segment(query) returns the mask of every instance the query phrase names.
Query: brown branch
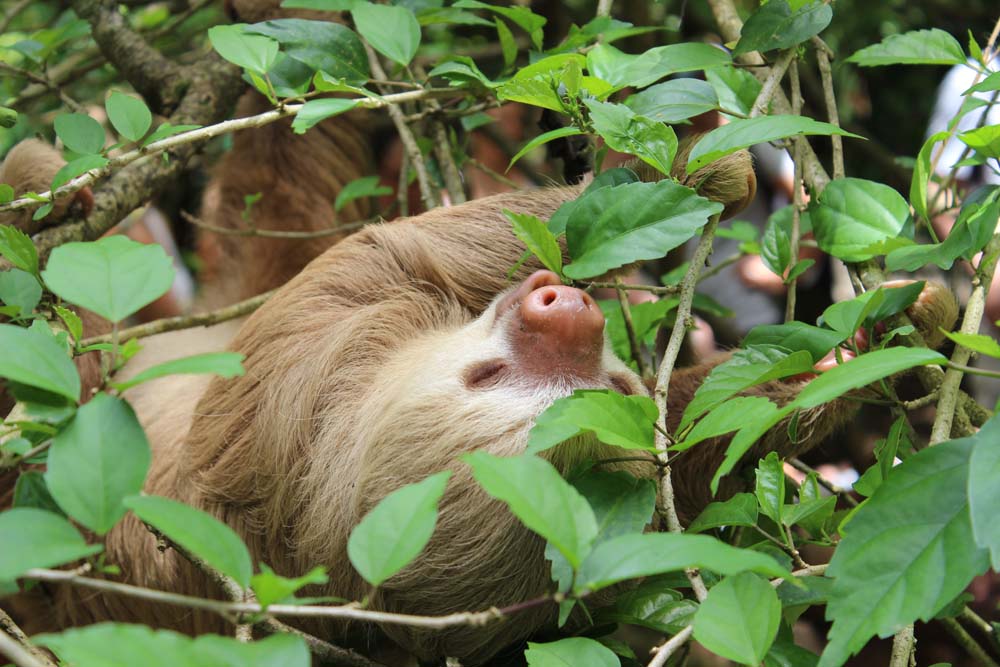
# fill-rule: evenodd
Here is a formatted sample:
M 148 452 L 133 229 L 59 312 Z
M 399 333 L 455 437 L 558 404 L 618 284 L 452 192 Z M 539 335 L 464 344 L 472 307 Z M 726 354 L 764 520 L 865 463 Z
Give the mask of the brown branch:
M 953 618 L 942 618 L 937 619 L 948 633 L 965 652 L 981 667 L 998 667 L 997 663 L 969 633 Z
M 211 232 L 223 235 L 243 237 L 253 237 L 291 239 L 309 239 L 329 236 L 355 230 L 378 221 L 382 218 L 372 218 L 365 220 L 340 224 L 336 226 L 317 230 L 305 231 L 277 230 L 271 230 L 255 228 L 235 229 L 218 226 L 207 222 L 183 210 L 179 212 L 183 219 L 193 225 Z
M 627 297 L 627 293 L 622 284 L 620 279 L 616 279 L 616 292 L 623 317 L 625 327 L 632 355 L 639 369 L 640 375 L 644 380 L 650 377 L 650 370 L 642 354 L 641 348 L 636 334 L 631 314 L 630 305 Z
M 4 610 L 0 607 L 0 654 L 4 654 L 20 667 L 56 667 L 55 663 L 44 650 L 32 644 L 24 632 Z
M 253 312 L 275 293 L 272 290 L 218 310 L 205 313 L 164 318 L 118 331 L 119 340 L 123 342 L 133 338 L 142 338 L 166 332 L 199 327 L 205 327 L 240 317 Z M 111 342 L 112 334 L 106 334 L 85 339 L 80 342 L 80 347 L 87 347 L 95 344 Z

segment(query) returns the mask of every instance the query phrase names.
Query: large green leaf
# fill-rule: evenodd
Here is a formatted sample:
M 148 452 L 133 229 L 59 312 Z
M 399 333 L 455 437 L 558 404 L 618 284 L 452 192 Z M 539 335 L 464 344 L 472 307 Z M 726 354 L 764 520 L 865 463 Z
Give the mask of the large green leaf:
M 666 176 L 670 176 L 671 168 L 677 149 L 678 142 L 673 129 L 658 121 L 654 121 L 637 114 L 628 107 L 623 105 L 588 100 L 587 104 L 595 131 L 603 138 L 608 146 L 617 151 L 637 156 Z
M 65 518 L 44 510 L 24 507 L 0 513 L 0 543 L 6 545 L 0 552 L 0 581 L 12 581 L 29 569 L 61 565 L 100 552 L 103 546 L 87 544 L 82 536 Z
M 969 439 L 974 443 L 970 458 L 968 486 L 969 507 L 974 535 L 978 545 L 989 550 L 994 571 L 1000 571 L 1000 524 L 997 520 L 997 513 L 1000 506 L 1000 485 L 996 484 L 1000 476 L 1000 418 L 994 417 L 981 427 L 980 431 Z
M 173 542 L 204 561 L 211 567 L 228 576 L 245 589 L 249 584 L 252 570 L 250 554 L 240 537 L 225 523 L 200 510 L 175 500 L 157 496 L 146 496 L 134 495 L 124 500 L 123 504 L 144 522 L 151 525 Z
M 565 275 L 575 279 L 589 278 L 636 261 L 660 258 L 693 237 L 707 222 L 710 217 L 721 212 L 722 205 L 699 196 L 690 189 L 668 180 L 655 183 L 631 183 L 585 192 L 576 202 L 566 226 L 567 243 L 573 262 L 564 268 Z
M 71 629 L 59 634 L 38 635 L 38 643 L 54 651 L 65 664 L 77 667 L 209 667 L 307 667 L 311 664 L 309 651 L 304 640 L 292 634 L 278 634 L 249 642 L 242 642 L 230 637 L 208 634 L 193 638 L 169 630 L 154 630 L 146 626 L 109 623 L 102 623 Z
M 744 572 L 724 579 L 710 590 L 708 596 L 700 606 L 694 618 L 694 638 L 712 652 L 745 665 L 760 665 L 777 635 L 781 616 L 781 605 L 775 590 L 768 581 L 752 573 Z
M 727 501 L 710 503 L 687 528 L 686 532 L 694 533 L 725 526 L 744 526 L 751 527 L 756 525 L 759 511 L 756 497 L 749 493 L 740 493 L 735 495 Z
M 745 337 L 743 341 L 743 347 L 766 345 L 778 346 L 792 351 L 805 350 L 809 352 L 814 363 L 819 361 L 832 349 L 845 340 L 848 334 L 842 332 L 825 329 L 797 321 L 776 325 L 761 325 L 753 328 Z M 855 329 L 850 330 L 850 334 L 854 333 Z
M 109 120 L 119 134 L 131 141 L 139 141 L 144 136 L 151 126 L 152 118 L 151 112 L 141 99 L 127 95 L 117 91 L 113 91 L 108 98 L 105 105 Z
M 740 39 L 733 52 L 734 57 L 753 51 L 765 52 L 773 50 L 790 48 L 818 34 L 828 26 L 833 16 L 832 8 L 826 3 L 819 1 L 810 2 L 799 7 L 793 11 L 786 0 L 771 0 L 749 17 L 742 27 Z
M 910 216 L 908 203 L 897 191 L 886 185 L 862 179 L 845 178 L 832 181 L 824 190 L 817 201 L 809 207 L 813 230 L 820 248 L 841 259 L 854 262 L 869 259 L 885 252 L 885 244 L 902 236 L 912 237 L 912 229 L 907 231 Z
M 684 451 L 702 442 L 743 428 L 747 423 L 775 413 L 779 408 L 765 396 L 738 396 L 724 399 L 697 422 L 693 428 L 684 437 L 682 441 L 670 447 L 670 451 Z
M 734 111 L 748 116 L 762 86 L 761 82 L 751 73 L 745 69 L 729 65 L 709 69 L 705 73 L 706 81 L 713 87 L 723 109 Z
M 279 46 L 276 40 L 260 35 L 249 34 L 244 30 L 244 26 L 236 25 L 220 25 L 212 27 L 208 31 L 209 39 L 213 47 L 224 59 L 245 69 L 261 74 L 266 73 L 274 63 L 278 54 Z
M 944 334 L 955 342 L 969 349 L 982 354 L 996 358 L 1000 358 L 1000 345 L 995 338 L 986 335 L 978 334 L 965 334 L 958 332 L 948 332 Z
M 10 225 L 0 225 L 0 255 L 10 261 L 13 266 L 36 275 L 38 271 L 38 256 L 36 248 L 30 238 L 23 232 Z
M 529 667 L 619 667 L 620 661 L 614 652 L 597 641 L 586 637 L 570 637 L 553 642 L 545 643 L 539 643 L 529 642 L 524 655 Z
M 57 116 L 53 124 L 57 135 L 67 148 L 77 153 L 84 154 L 95 154 L 100 152 L 104 145 L 105 139 L 105 134 L 99 123 L 88 115 L 81 113 L 72 113 Z
M 774 115 L 745 119 L 736 119 L 707 133 L 692 149 L 686 168 L 688 174 L 692 174 L 702 167 L 724 156 L 753 145 L 799 135 L 840 135 L 857 138 L 861 138 L 834 125 L 814 120 L 808 117 L 791 115 Z
M 54 293 L 71 303 L 84 307 L 113 322 L 121 321 L 168 291 L 174 278 L 173 263 L 160 245 L 139 243 L 120 235 L 114 235 L 92 242 L 67 243 L 53 250 L 42 276 L 47 287 Z
M 757 345 L 735 352 L 730 359 L 712 369 L 705 381 L 699 386 L 692 400 L 687 407 L 678 428 L 682 429 L 700 415 L 738 393 L 763 382 L 770 380 L 811 371 L 813 362 L 811 356 L 804 352 L 791 353 L 789 350 L 770 345 Z
M 537 257 L 545 267 L 558 274 L 562 274 L 562 251 L 556 238 L 549 230 L 543 221 L 533 215 L 516 213 L 505 208 L 503 212 L 512 223 L 514 233 L 525 245 L 529 251 Z
M 980 156 L 988 158 L 995 158 L 1000 157 L 1000 126 L 994 125 L 989 125 L 964 132 L 958 135 L 958 139 L 976 151 Z
M 834 579 L 827 608 L 827 618 L 833 621 L 828 644 L 820 660 L 820 667 L 839 666 L 876 634 L 884 638 L 918 619 L 929 620 L 964 589 L 970 581 L 988 567 L 987 552 L 974 542 L 967 492 L 970 458 L 975 441 L 969 438 L 929 447 L 897 465 L 870 498 L 849 521 L 826 574 Z M 995 523 L 995 507 L 991 519 Z
M 246 32 L 259 34 L 277 40 L 284 54 L 314 71 L 322 71 L 336 79 L 344 79 L 346 83 L 360 85 L 369 79 L 369 65 L 364 48 L 356 33 L 340 23 L 292 18 L 261 22 L 247 27 Z
M 593 591 L 625 580 L 689 568 L 705 568 L 724 575 L 734 574 L 744 571 L 753 571 L 776 577 L 791 576 L 774 559 L 764 553 L 733 547 L 709 536 L 671 533 L 644 533 L 640 534 L 627 534 L 607 541 L 595 547 L 588 555 L 579 571 L 575 587 L 575 592 Z
M 682 594 L 671 587 L 678 585 L 669 580 L 684 575 L 677 573 L 647 578 L 640 584 L 633 588 L 616 592 L 614 607 L 605 607 L 597 610 L 595 621 L 597 625 L 607 622 L 615 622 L 641 626 L 667 634 L 675 634 L 691 623 L 698 605 L 695 601 L 684 598 Z
M 144 382 L 170 375 L 191 374 L 213 374 L 225 378 L 241 376 L 245 373 L 242 363 L 245 355 L 234 352 L 215 352 L 195 355 L 158 364 L 144 370 L 122 383 L 113 383 L 114 388 L 119 392 L 123 392 L 129 388 Z
M 400 571 L 421 553 L 433 534 L 438 515 L 438 505 L 451 474 L 448 470 L 429 477 L 421 482 L 405 486 L 389 494 L 372 509 L 353 530 L 348 542 L 348 555 L 356 570 L 370 583 L 376 586 Z
M 637 114 L 654 121 L 673 124 L 712 110 L 718 107 L 719 99 L 713 87 L 704 80 L 686 78 L 672 80 L 652 86 L 625 99 L 625 105 Z
M 360 2 L 352 8 L 352 14 L 357 30 L 371 45 L 376 50 L 397 63 L 405 67 L 410 63 L 420 44 L 421 33 L 419 24 L 411 9 L 401 5 L 383 5 L 364 2 Z
M 113 527 L 126 511 L 123 499 L 141 490 L 151 462 L 151 451 L 144 432 L 130 406 L 122 400 L 101 392 L 79 410 L 67 427 L 52 439 L 45 480 L 53 497 L 64 511 L 77 521 L 99 534 L 104 534 Z
M 629 449 L 655 450 L 653 425 L 657 417 L 657 410 L 652 400 L 644 396 L 624 396 L 616 392 L 605 390 L 577 390 L 573 395 L 557 400 L 538 417 L 534 426 L 530 432 L 527 449 L 528 453 L 537 453 L 555 446 L 568 439 L 585 432 L 593 433 L 601 442 Z
M 540 458 L 528 454 L 508 458 L 496 457 L 481 450 L 462 456 L 463 460 L 472 468 L 475 479 L 490 495 L 506 503 L 510 509 L 528 528 L 542 536 L 558 549 L 574 568 L 579 567 L 598 531 L 597 522 L 593 511 L 582 495 L 561 477 L 552 465 Z
M 54 337 L 33 329 L 27 329 L 7 324 L 0 324 L 0 377 L 58 394 L 74 402 L 78 400 L 81 388 L 79 375 L 65 348 L 58 343 Z
M 732 63 L 730 56 L 722 50 L 709 44 L 689 42 L 652 48 L 639 55 L 627 54 L 605 43 L 598 44 L 587 53 L 587 68 L 591 74 L 619 88 L 629 86 L 641 89 L 673 73 L 711 69 Z
M 16 268 L 8 271 L 0 272 L 0 302 L 6 305 L 17 307 L 20 312 L 19 317 L 24 317 L 30 315 L 35 307 L 40 301 L 42 294 L 41 286 L 36 278 L 28 272 Z
M 965 63 L 966 57 L 961 46 L 955 38 L 944 30 L 934 28 L 887 36 L 881 43 L 866 47 L 854 53 L 846 60 L 865 67 L 899 64 L 957 65 Z

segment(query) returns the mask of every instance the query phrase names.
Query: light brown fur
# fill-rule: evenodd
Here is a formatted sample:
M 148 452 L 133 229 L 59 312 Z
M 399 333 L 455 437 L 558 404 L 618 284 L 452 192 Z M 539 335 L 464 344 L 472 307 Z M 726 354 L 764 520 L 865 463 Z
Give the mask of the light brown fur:
M 244 538 L 254 558 L 291 577 L 324 564 L 331 581 L 306 593 L 359 599 L 369 595 L 372 608 L 420 614 L 437 614 L 512 604 L 536 597 L 551 589 L 543 542 L 475 484 L 459 454 L 480 449 L 501 455 L 520 453 L 533 420 L 554 399 L 574 389 L 572 381 L 513 381 L 481 392 L 463 386 L 462 373 L 471 363 L 505 354 L 504 341 L 490 327 L 495 299 L 510 287 L 505 274 L 524 252 L 502 209 L 546 217 L 581 192 L 577 186 L 505 194 L 362 230 L 316 258 L 245 323 L 229 347 L 246 354 L 246 375 L 232 380 L 176 377 L 142 386 L 130 394 L 153 445 L 154 461 L 145 491 L 182 500 L 222 518 Z M 419 559 L 374 591 L 354 572 L 345 554 L 350 530 L 385 494 L 443 469 L 455 472 L 443 499 L 435 535 Z M 393 626 L 378 629 L 317 620 L 295 624 L 324 638 L 369 649 L 393 642 L 422 659 L 456 656 L 466 665 L 483 664 L 506 645 L 521 641 L 555 620 L 555 606 L 537 608 L 490 627 L 432 631 Z M 46 616 L 30 612 L 31 631 L 110 618 L 138 621 L 188 632 L 226 631 L 225 623 L 213 616 L 60 586 Z M 108 560 L 121 566 L 124 580 L 141 585 L 199 595 L 221 595 L 205 578 L 173 551 L 157 552 L 155 538 L 130 515 L 106 539 Z M 275 152 L 257 165 L 222 167 L 220 188 L 234 193 L 222 199 L 211 220 L 238 216 L 246 189 L 277 184 L 290 173 L 302 174 L 289 183 L 309 188 L 313 175 L 295 170 L 302 153 L 249 143 L 237 145 Z M 707 483 L 723 452 L 720 442 L 709 442 L 681 458 L 674 472 L 681 509 L 690 517 L 708 500 Z M 789 443 L 784 429 L 776 428 L 752 454 L 774 447 L 787 455 L 812 445 L 848 413 L 844 407 L 811 410 L 799 420 L 803 442 Z M 584 437 L 546 454 L 562 471 L 584 458 L 615 456 L 615 450 Z M 710 365 L 676 372 L 668 399 L 673 427 Z M 236 292 L 254 289 L 259 253 L 278 262 L 262 245 L 233 249 Z M 259 210 L 258 226 L 275 229 L 298 223 L 281 205 Z M 598 386 L 607 386 L 608 372 L 625 373 L 634 392 L 642 386 L 606 348 Z M 756 390 L 784 402 L 795 396 L 800 384 L 772 383 Z M 166 341 L 184 355 L 218 346 L 219 341 L 195 343 Z M 746 199 L 750 178 L 745 172 L 732 180 L 744 186 L 724 203 L 733 206 Z M 633 463 L 620 466 L 641 477 L 654 474 L 653 465 Z M 307 157 L 336 167 L 345 153 Z M 332 151 L 333 141 L 311 144 L 311 152 Z M 538 265 L 527 262 L 514 278 L 522 279 Z M 337 184 L 319 180 L 325 197 Z M 723 491 L 730 494 L 740 481 L 734 476 Z M 234 184 L 245 173 L 254 185 Z

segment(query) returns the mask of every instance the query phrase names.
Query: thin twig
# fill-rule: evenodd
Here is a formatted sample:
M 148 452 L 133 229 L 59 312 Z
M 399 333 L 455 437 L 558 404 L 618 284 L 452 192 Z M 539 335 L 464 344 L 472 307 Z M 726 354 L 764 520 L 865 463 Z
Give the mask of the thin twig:
M 621 289 L 627 291 L 641 291 L 660 296 L 669 296 L 678 294 L 681 290 L 680 285 L 672 286 L 660 286 L 648 285 L 626 284 L 620 284 L 616 282 L 588 281 L 580 281 L 581 284 L 588 288 L 601 289 Z
M 492 609 L 476 612 L 460 612 L 438 616 L 422 616 L 360 609 L 355 603 L 338 606 L 275 604 L 268 606 L 266 612 L 276 616 L 286 616 L 353 620 L 363 622 L 435 629 L 441 629 L 464 626 L 481 627 L 497 621 L 514 612 L 512 608 Z M 214 612 L 228 618 L 235 614 L 258 614 L 266 611 L 259 603 L 222 601 L 197 597 L 82 576 L 67 571 L 36 568 L 26 571 L 20 578 L 25 579 L 70 584 L 111 593 L 119 594 L 160 603 Z M 548 599 L 519 604 L 518 609 L 533 608 L 542 601 L 548 603 Z
M 998 667 L 997 663 L 969 633 L 953 618 L 942 618 L 937 619 L 948 633 L 969 656 L 981 667 Z
M 92 184 L 110 172 L 135 161 L 167 151 L 183 145 L 206 140 L 235 131 L 261 127 L 298 113 L 304 104 L 286 104 L 279 108 L 254 115 L 225 121 L 174 135 L 111 158 L 107 166 L 91 170 L 73 179 L 53 192 L 49 191 L 37 194 L 45 200 L 73 193 Z M 355 100 L 356 108 L 374 109 L 379 108 L 398 109 L 396 105 L 406 102 L 433 97 L 452 96 L 456 94 L 455 89 L 424 89 L 419 91 L 411 91 L 375 98 L 360 98 Z M 0 212 L 24 209 L 40 206 L 42 202 L 29 198 L 22 198 L 0 205 Z
M 761 89 L 751 108 L 749 115 L 752 118 L 758 117 L 764 114 L 780 86 L 781 81 L 785 73 L 795 56 L 795 49 L 788 49 L 782 53 L 772 66 L 768 75 L 764 81 Z
M 462 175 L 455 161 L 448 132 L 442 116 L 438 113 L 442 110 L 441 104 L 436 100 L 428 99 L 425 103 L 426 108 L 432 112 L 428 120 L 430 127 L 431 137 L 434 143 L 434 152 L 440 167 L 441 174 L 452 206 L 467 201 Z M 428 79 L 426 73 L 420 65 L 414 64 L 415 71 L 422 80 Z
M 828 46 L 816 35 L 812 40 L 816 48 L 818 66 L 820 71 L 828 122 L 836 127 L 840 127 L 839 113 L 834 90 L 832 72 L 830 60 L 831 52 Z M 842 135 L 837 134 L 831 134 L 833 173 L 833 178 L 837 179 L 845 177 L 843 141 Z
M 639 369 L 640 375 L 644 380 L 650 378 L 650 370 L 642 353 L 641 347 L 637 338 L 631 314 L 631 310 L 626 291 L 622 286 L 620 279 L 616 279 L 616 292 L 630 346 L 631 354 Z
M 121 330 L 119 334 L 120 340 L 125 341 L 134 338 L 142 338 L 166 332 L 197 327 L 205 327 L 240 317 L 249 314 L 258 308 L 275 293 L 272 290 L 218 310 L 211 312 L 165 318 Z M 85 339 L 80 342 L 80 347 L 87 347 L 95 344 L 112 342 L 110 334 L 106 334 Z
M 911 655 L 915 649 L 916 640 L 914 634 L 914 628 L 913 624 L 909 624 L 895 634 L 893 641 L 890 660 L 889 667 L 908 667 Z
M 939 389 L 939 400 L 930 439 L 931 446 L 950 438 L 959 396 L 960 385 L 963 374 L 961 367 L 967 366 L 973 350 L 961 345 L 956 345 Z M 973 290 L 968 300 L 960 331 L 965 334 L 977 334 L 984 316 L 986 297 L 993 278 L 1000 252 L 1000 234 L 996 234 L 985 247 L 975 275 L 972 280 Z
M 422 154 L 412 131 L 405 121 L 403 112 L 397 105 L 388 105 L 388 112 L 411 163 L 416 172 L 419 187 L 425 208 L 429 210 L 439 205 L 438 197 L 431 187 L 431 183 Z M 379 80 L 388 78 L 375 51 L 366 40 L 362 40 L 366 51 L 372 75 Z M 399 95 L 413 95 L 424 91 L 410 91 Z M 381 99 L 388 99 L 387 95 Z M 423 99 L 422 96 L 415 99 Z
M 789 242 L 789 255 L 792 269 L 798 264 L 801 232 L 800 219 L 804 208 L 802 174 L 802 145 L 805 140 L 800 136 L 793 139 L 793 205 L 792 226 Z M 789 69 L 789 76 L 791 85 L 792 114 L 801 115 L 802 98 L 797 60 L 793 60 Z M 785 322 L 792 322 L 795 318 L 795 312 L 797 288 L 797 278 L 793 277 L 787 283 L 785 318 Z
M 242 229 L 234 229 L 215 225 L 207 222 L 183 210 L 179 212 L 183 219 L 193 225 L 206 230 L 223 235 L 246 237 L 279 238 L 284 239 L 310 239 L 335 235 L 355 230 L 380 220 L 382 218 L 372 218 L 365 220 L 339 224 L 336 226 L 323 229 L 306 231 L 280 230 L 269 230 L 253 227 Z
M 32 657 L 37 661 L 36 664 L 42 667 L 56 667 L 54 662 L 50 659 L 47 653 L 39 647 L 33 645 L 25 633 L 4 610 L 0 607 L 0 638 L 6 636 L 16 642 Z M 15 656 L 9 653 L 7 657 L 16 662 L 14 663 L 24 667 L 29 663 L 22 663 L 18 662 Z M 5 652 L 0 645 L 0 653 Z
M 799 459 L 793 457 L 785 461 L 795 469 L 805 474 L 815 474 L 815 478 L 819 484 L 825 488 L 831 493 L 843 499 L 853 506 L 857 506 L 860 503 L 851 495 L 851 490 L 839 486 L 831 482 L 821 475 L 813 468 Z
M 0 654 L 7 656 L 17 667 L 52 667 L 52 662 L 44 663 L 40 660 L 24 646 L 9 635 L 0 631 Z
M 57 93 L 65 105 L 71 110 L 75 112 L 80 112 L 84 109 L 79 103 L 63 91 L 60 85 L 54 83 L 44 76 L 35 73 L 0 61 L 0 71 L 5 71 L 15 76 L 27 79 Z
M 662 667 L 673 654 L 690 639 L 693 633 L 693 623 L 684 628 L 661 646 L 657 648 L 652 660 L 648 663 L 648 667 Z

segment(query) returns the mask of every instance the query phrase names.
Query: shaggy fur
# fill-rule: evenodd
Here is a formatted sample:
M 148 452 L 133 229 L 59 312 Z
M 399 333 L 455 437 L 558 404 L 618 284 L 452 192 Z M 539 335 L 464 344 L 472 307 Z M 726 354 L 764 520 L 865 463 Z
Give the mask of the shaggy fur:
M 356 599 L 369 596 L 372 608 L 419 614 L 437 614 L 512 604 L 544 594 L 551 586 L 543 542 L 476 485 L 459 455 L 479 449 L 502 455 L 522 452 L 532 420 L 554 400 L 580 384 L 569 380 L 513 380 L 485 389 L 469 389 L 461 379 L 472 364 L 511 354 L 502 327 L 494 327 L 496 298 L 511 287 L 505 276 L 524 251 L 502 209 L 546 217 L 580 193 L 577 186 L 500 195 L 390 223 L 368 227 L 320 255 L 240 327 L 229 347 L 246 354 L 246 375 L 231 380 L 177 377 L 139 386 L 129 394 L 153 444 L 154 460 L 145 491 L 182 500 L 222 518 L 245 539 L 254 557 L 288 577 L 325 565 L 331 581 L 306 593 Z M 316 173 L 317 165 L 341 166 L 358 158 L 338 147 L 337 135 L 322 134 L 290 151 L 273 143 L 299 140 L 278 128 L 267 142 L 245 136 L 221 170 L 210 220 L 231 225 L 243 209 L 242 195 L 261 189 L 265 193 L 254 223 L 273 230 L 314 224 L 317 201 L 329 202 L 340 180 Z M 354 572 L 346 556 L 347 537 L 368 510 L 390 492 L 443 469 L 454 471 L 440 507 L 440 520 L 430 544 L 416 561 L 374 591 Z M 421 659 L 457 656 L 465 665 L 482 665 L 506 645 L 521 641 L 555 620 L 555 607 L 540 607 L 488 627 L 430 631 L 394 626 L 371 628 L 319 620 L 295 622 L 321 637 L 370 650 L 395 644 Z M 195 632 L 228 630 L 216 616 L 65 587 L 23 595 L 15 604 L 46 602 L 20 616 L 32 632 L 112 618 Z M 107 558 L 122 567 L 123 579 L 142 586 L 219 597 L 221 593 L 174 551 L 158 552 L 154 537 L 130 515 L 106 537 Z M 273 252 L 267 239 L 233 248 L 230 268 L 222 271 L 232 293 L 249 293 L 263 285 L 257 272 L 277 281 L 300 258 Z M 690 518 L 708 501 L 707 481 L 722 457 L 722 442 L 706 442 L 679 459 L 674 473 L 680 509 Z M 773 430 L 750 456 L 772 449 L 792 455 L 818 441 L 850 412 L 841 402 L 800 416 L 800 442 L 791 443 L 783 426 Z M 237 325 L 229 325 L 207 337 L 201 332 L 184 332 L 148 341 L 148 347 L 173 350 L 176 356 L 219 348 Z M 727 161 L 737 173 L 722 174 L 736 191 L 712 190 L 727 207 L 737 208 L 752 195 L 752 172 L 746 155 Z M 585 458 L 616 456 L 614 449 L 582 437 L 546 454 L 562 471 Z M 668 401 L 673 427 L 711 365 L 676 372 Z M 588 386 L 609 386 L 611 373 L 625 377 L 632 392 L 643 392 L 640 381 L 605 348 L 600 378 Z M 770 383 L 753 391 L 786 403 L 802 383 Z M 654 466 L 639 462 L 618 466 L 640 476 L 653 476 Z M 539 266 L 530 261 L 516 272 L 519 280 Z M 731 494 L 741 482 L 734 474 L 722 491 Z M 265 159 L 243 152 L 264 150 Z

